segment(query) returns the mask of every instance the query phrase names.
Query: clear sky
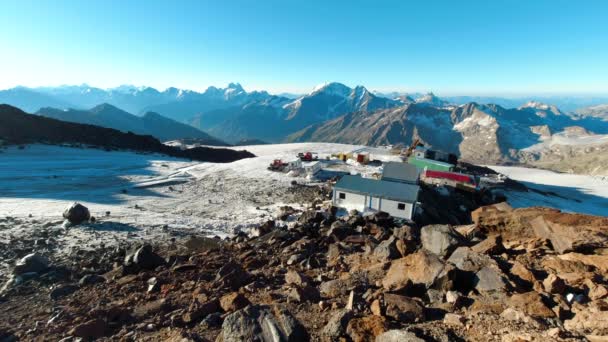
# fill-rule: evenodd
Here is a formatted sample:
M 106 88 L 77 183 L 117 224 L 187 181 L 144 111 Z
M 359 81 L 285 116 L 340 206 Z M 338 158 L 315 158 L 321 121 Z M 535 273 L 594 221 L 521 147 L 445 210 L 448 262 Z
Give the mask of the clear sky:
M 372 90 L 433 91 L 442 95 L 469 94 L 520 94 L 585 93 L 608 94 L 608 1 L 563 0 L 495 0 L 397 1 L 229 0 L 158 1 L 140 0 L 74 0 L 1 0 L 0 8 L 0 88 L 85 83 L 104 88 L 123 84 L 146 85 L 162 89 L 171 86 L 200 90 L 212 85 L 223 86 L 232 81 L 240 82 L 247 89 L 266 89 L 272 92 L 304 92 L 325 81 L 339 81 L 351 86 L 361 84 Z

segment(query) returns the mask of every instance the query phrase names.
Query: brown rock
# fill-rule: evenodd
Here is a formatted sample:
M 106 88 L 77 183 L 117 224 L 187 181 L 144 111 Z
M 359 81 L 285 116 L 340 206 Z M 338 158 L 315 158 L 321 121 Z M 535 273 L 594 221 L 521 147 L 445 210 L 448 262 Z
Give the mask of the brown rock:
M 292 284 L 300 286 L 305 286 L 306 284 L 310 284 L 311 280 L 306 276 L 294 270 L 290 270 L 286 273 L 285 278 L 285 282 L 288 284 Z
M 225 286 L 229 287 L 233 289 L 237 289 L 241 286 L 247 283 L 252 276 L 242 268 L 238 263 L 234 262 L 228 262 L 223 266 L 219 269 L 215 280 L 217 284 L 221 286 Z
M 521 263 L 517 261 L 514 261 L 510 270 L 510 273 L 516 276 L 522 280 L 528 283 L 532 284 L 537 281 L 533 273 L 526 267 Z
M 588 297 L 592 300 L 596 300 L 604 298 L 608 296 L 608 289 L 603 285 L 594 283 L 591 279 L 585 279 L 584 281 L 584 285 L 588 290 Z
M 229 312 L 236 311 L 250 304 L 249 300 L 238 292 L 232 292 L 221 297 L 220 302 L 221 307 L 225 312 Z
M 349 336 L 353 342 L 375 341 L 376 337 L 386 331 L 388 326 L 387 320 L 383 317 L 373 315 L 360 318 L 355 318 L 350 320 L 347 327 L 346 332 Z
M 332 266 L 336 265 L 339 260 L 339 258 L 341 254 L 341 250 L 338 244 L 330 244 L 328 248 L 327 257 L 329 267 L 330 266 Z
M 425 317 L 424 308 L 422 304 L 416 299 L 391 293 L 384 293 L 384 301 L 386 308 L 386 316 L 394 319 L 398 321 L 407 323 L 424 321 Z
M 302 303 L 308 301 L 315 302 L 319 300 L 320 296 L 319 291 L 314 287 L 309 285 L 305 285 L 307 286 L 301 287 L 296 286 L 290 289 L 288 294 L 289 298 L 290 298 L 296 302 Z
M 392 291 L 396 291 L 401 290 L 407 287 L 411 284 L 422 284 L 426 286 L 431 286 L 444 270 L 445 266 L 444 262 L 435 255 L 429 252 L 420 250 L 416 253 L 407 256 L 393 261 L 385 277 L 382 282 L 383 287 L 387 290 Z
M 564 281 L 560 278 L 554 274 L 549 274 L 549 276 L 543 280 L 543 286 L 546 292 L 551 293 L 558 294 L 562 294 L 564 293 L 566 289 L 566 285 Z
M 383 316 L 383 312 L 380 300 L 377 299 L 373 301 L 370 306 L 371 313 L 377 316 Z
M 550 240 L 554 250 L 561 254 L 572 251 L 587 250 L 605 246 L 608 242 L 608 237 L 605 232 L 608 228 L 608 218 L 604 218 L 587 215 L 575 214 L 558 213 L 554 215 L 546 215 L 540 216 L 530 222 L 537 236 L 544 239 Z
M 570 331 L 583 334 L 588 334 L 592 333 L 595 335 L 608 335 L 608 311 L 599 311 L 589 309 L 591 310 L 581 310 L 577 311 L 573 318 L 565 321 L 564 324 L 565 328 Z
M 476 224 L 472 224 L 470 225 L 465 225 L 455 226 L 454 229 L 460 234 L 467 239 L 470 240 L 477 234 L 478 230 L 478 228 Z
M 501 254 L 506 250 L 502 243 L 502 235 L 491 235 L 484 240 L 470 248 L 474 251 L 481 254 L 497 255 Z
M 446 313 L 443 321 L 445 324 L 457 326 L 463 326 L 466 321 L 466 320 L 463 315 L 451 313 Z
M 99 338 L 105 335 L 106 326 L 106 322 L 100 319 L 94 319 L 78 325 L 71 329 L 68 334 L 74 336 L 89 339 Z
M 319 289 L 321 295 L 326 298 L 333 298 L 341 296 L 346 294 L 349 290 L 348 281 L 341 279 L 337 279 L 333 280 L 327 281 L 320 284 Z
M 558 256 L 559 259 L 569 261 L 580 262 L 587 266 L 591 266 L 595 268 L 599 271 L 604 274 L 608 273 L 608 255 L 589 255 L 577 253 L 569 253 Z M 608 233 L 608 227 L 607 230 Z
M 208 315 L 212 313 L 217 312 L 220 308 L 220 302 L 216 299 L 200 304 L 197 302 L 190 307 L 188 311 L 182 315 L 182 320 L 187 324 L 200 321 Z
M 495 204 L 481 207 L 471 212 L 471 218 L 473 222 L 477 225 L 484 225 L 486 220 L 488 220 L 497 213 L 505 213 L 512 212 L 513 208 L 505 202 Z
M 555 317 L 555 313 L 543 302 L 543 299 L 537 292 L 532 291 L 524 293 L 512 295 L 508 300 L 508 304 L 515 308 L 520 310 L 527 315 L 536 318 L 551 318 Z
M 133 315 L 137 320 L 141 320 L 147 317 L 152 316 L 164 310 L 168 306 L 165 299 L 162 299 L 154 301 L 148 302 L 135 307 L 133 311 Z

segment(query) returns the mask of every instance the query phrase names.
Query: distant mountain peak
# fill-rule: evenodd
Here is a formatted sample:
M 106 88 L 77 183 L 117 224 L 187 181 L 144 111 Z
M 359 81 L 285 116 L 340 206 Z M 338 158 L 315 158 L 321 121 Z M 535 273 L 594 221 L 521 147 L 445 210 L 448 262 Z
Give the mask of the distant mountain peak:
M 433 92 L 428 92 L 428 93 L 414 100 L 418 104 L 425 104 L 434 106 L 439 107 L 443 107 L 448 105 L 449 103 L 436 96 Z
M 559 116 L 563 114 L 559 108 L 555 105 L 551 105 L 537 101 L 529 101 L 522 106 L 518 109 L 531 109 L 535 111 L 537 115 L 545 118 L 547 114 L 551 114 Z
M 352 90 L 352 89 L 345 85 L 341 83 L 337 82 L 327 82 L 323 84 L 315 86 L 312 91 L 309 95 L 314 95 L 322 93 L 328 95 L 333 95 L 345 97 L 349 96 Z
M 232 82 L 228 84 L 227 89 L 233 89 L 241 91 L 245 91 L 244 90 L 240 83 L 236 82 Z

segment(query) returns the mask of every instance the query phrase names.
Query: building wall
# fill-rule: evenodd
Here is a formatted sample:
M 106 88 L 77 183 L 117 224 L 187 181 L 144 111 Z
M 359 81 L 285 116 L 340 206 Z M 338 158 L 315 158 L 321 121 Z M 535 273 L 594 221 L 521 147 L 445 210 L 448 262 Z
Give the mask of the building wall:
M 413 204 L 405 202 L 400 202 L 387 199 L 381 199 L 380 202 L 379 210 L 385 212 L 394 217 L 398 218 L 411 219 L 413 212 Z M 398 203 L 405 203 L 405 210 L 399 210 L 398 208 Z
M 369 198 L 368 196 L 368 206 L 372 209 L 376 210 L 380 210 L 380 199 L 377 197 L 370 196 Z
M 367 206 L 366 201 L 368 196 L 361 195 L 340 190 L 334 190 L 333 204 L 339 207 L 346 208 L 344 209 L 350 210 L 355 209 L 361 212 L 363 212 Z M 339 193 L 344 193 L 346 197 L 345 199 L 339 199 Z
M 412 203 L 393 201 L 394 200 L 384 199 L 372 196 L 367 196 L 334 189 L 333 198 L 333 205 L 350 210 L 355 209 L 361 212 L 363 212 L 369 209 L 385 212 L 394 217 L 399 218 L 412 219 L 414 206 Z M 405 210 L 399 210 L 398 208 L 398 203 L 405 203 Z M 346 198 L 344 199 L 339 199 L 339 193 L 344 193 Z

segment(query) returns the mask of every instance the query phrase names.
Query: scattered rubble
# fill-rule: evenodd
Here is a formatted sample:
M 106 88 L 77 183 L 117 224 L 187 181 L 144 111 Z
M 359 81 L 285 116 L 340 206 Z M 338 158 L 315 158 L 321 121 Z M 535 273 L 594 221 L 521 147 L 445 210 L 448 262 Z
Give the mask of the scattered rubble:
M 605 340 L 608 336 L 608 236 L 602 228 L 608 226 L 603 218 L 564 213 L 544 208 L 513 209 L 502 204 L 483 207 L 472 213 L 472 225 L 420 225 L 395 221 L 383 213 L 367 216 L 356 213 L 340 216 L 322 194 L 304 211 L 283 207 L 279 215 L 283 218 L 263 223 L 249 235 L 239 233 L 225 239 L 196 237 L 147 243 L 136 241 L 124 245 L 77 251 L 59 256 L 52 251 L 53 244 L 41 242 L 21 251 L 21 245 L 3 252 L 9 272 L 0 278 L 5 282 L 0 299 L 0 339 L 33 340 L 82 340 L 241 341 L 450 341 L 454 340 L 495 341 L 555 340 L 560 341 Z

